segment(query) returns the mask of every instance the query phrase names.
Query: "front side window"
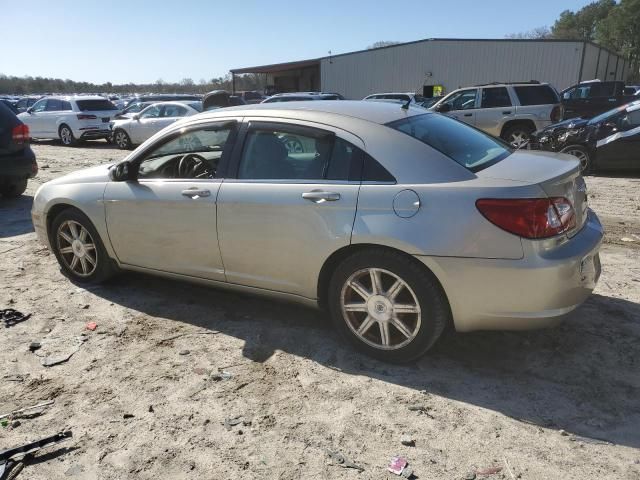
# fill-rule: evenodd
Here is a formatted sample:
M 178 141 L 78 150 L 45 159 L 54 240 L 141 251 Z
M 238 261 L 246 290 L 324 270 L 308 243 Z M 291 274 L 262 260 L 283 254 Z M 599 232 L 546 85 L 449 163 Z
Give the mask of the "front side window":
M 161 110 L 161 106 L 150 106 L 142 112 L 141 113 L 139 118 L 142 119 L 149 119 L 156 118 L 160 117 Z
M 164 105 L 162 112 L 162 117 L 181 117 L 187 115 L 187 108 L 175 105 Z
M 40 112 L 44 111 L 46 106 L 47 100 L 45 99 L 37 101 L 33 106 L 32 109 L 33 112 Z
M 511 151 L 505 144 L 482 132 L 446 116 L 431 114 L 424 114 L 406 118 L 392 122 L 387 125 L 420 141 L 439 151 L 471 171 L 476 172 L 496 163 L 510 155 Z
M 466 110 L 475 108 L 475 102 L 477 94 L 477 89 L 469 89 L 453 93 L 446 99 L 442 102 L 450 105 L 452 110 Z
M 507 88 L 503 87 L 497 87 L 495 88 L 483 88 L 482 93 L 481 108 L 487 108 L 508 107 L 512 105 Z
M 320 130 L 306 128 L 300 131 L 296 129 L 289 130 L 285 127 L 281 129 L 261 128 L 253 128 L 247 133 L 237 178 L 257 180 L 277 179 L 282 180 L 348 180 L 360 175 L 356 170 L 356 165 L 361 159 L 361 150 L 331 133 Z
M 61 111 L 62 109 L 62 104 L 63 102 L 57 99 L 50 99 L 46 101 L 48 102 L 47 103 L 45 111 Z
M 210 179 L 217 178 L 218 166 L 224 150 L 231 133 L 235 127 L 231 125 L 225 126 L 209 126 L 185 132 L 155 148 L 146 153 L 140 163 L 138 178 L 142 179 L 151 178 L 169 178 Z

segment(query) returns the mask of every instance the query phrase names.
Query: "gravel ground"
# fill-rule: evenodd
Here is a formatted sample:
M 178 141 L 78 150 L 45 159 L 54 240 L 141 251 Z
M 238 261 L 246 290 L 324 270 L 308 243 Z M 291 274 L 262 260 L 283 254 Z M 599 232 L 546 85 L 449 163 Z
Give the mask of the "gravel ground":
M 68 428 L 73 429 L 74 439 L 30 461 L 20 479 L 297 479 L 301 478 L 358 479 L 398 478 L 385 470 L 393 455 L 405 456 L 419 479 L 463 479 L 480 470 L 477 478 L 530 479 L 640 479 L 640 179 L 620 176 L 587 177 L 591 206 L 599 213 L 608 232 L 602 251 L 603 274 L 594 295 L 558 328 L 534 332 L 448 333 L 428 356 L 409 366 L 386 365 L 355 353 L 338 339 L 323 314 L 298 307 L 136 274 L 126 274 L 105 285 L 85 290 L 61 276 L 53 255 L 36 241 L 29 215 L 33 193 L 41 183 L 76 169 L 122 158 L 125 154 L 99 141 L 74 149 L 43 142 L 33 145 L 42 171 L 20 199 L 0 202 L 0 309 L 9 307 L 33 314 L 29 321 L 1 330 L 0 367 L 0 414 L 48 400 L 56 402 L 34 418 L 22 418 L 17 426 L 0 427 L 0 450 Z M 73 353 L 66 363 L 44 368 L 39 357 Z M 27 346 L 37 340 L 41 349 L 31 353 Z M 413 447 L 400 443 L 404 435 L 415 442 Z M 86 322 L 96 322 L 96 331 L 86 330 Z M 365 470 L 346 468 L 350 461 Z

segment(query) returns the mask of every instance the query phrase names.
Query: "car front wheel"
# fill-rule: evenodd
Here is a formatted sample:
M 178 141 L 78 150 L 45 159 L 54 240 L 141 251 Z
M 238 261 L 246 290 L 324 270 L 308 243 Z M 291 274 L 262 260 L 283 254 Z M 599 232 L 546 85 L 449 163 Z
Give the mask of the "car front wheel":
M 409 362 L 424 354 L 435 343 L 450 320 L 450 311 L 448 303 L 439 283 L 431 273 L 412 259 L 399 253 L 382 249 L 371 249 L 354 254 L 339 265 L 332 277 L 329 289 L 329 305 L 334 323 L 347 339 L 360 350 L 369 355 L 382 360 L 397 363 Z
M 589 153 L 587 149 L 579 145 L 572 145 L 562 149 L 560 153 L 564 153 L 575 156 L 580 162 L 580 168 L 582 174 L 587 174 L 592 172 L 592 164 L 591 159 Z
M 51 228 L 51 244 L 57 259 L 64 273 L 73 280 L 80 283 L 99 283 L 112 276 L 116 271 L 95 228 L 84 214 L 77 210 L 71 208 L 61 212 L 53 221 Z

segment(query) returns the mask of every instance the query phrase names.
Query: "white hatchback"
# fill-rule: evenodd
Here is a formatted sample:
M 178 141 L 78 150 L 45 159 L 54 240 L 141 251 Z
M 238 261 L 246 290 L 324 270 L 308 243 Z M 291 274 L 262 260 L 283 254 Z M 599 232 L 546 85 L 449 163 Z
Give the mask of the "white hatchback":
M 65 146 L 72 146 L 80 140 L 97 139 L 103 138 L 109 141 L 111 133 L 109 123 L 118 111 L 117 107 L 106 98 L 99 96 L 50 96 L 39 100 L 25 112 L 18 115 L 21 121 L 29 126 L 32 138 L 59 139 Z

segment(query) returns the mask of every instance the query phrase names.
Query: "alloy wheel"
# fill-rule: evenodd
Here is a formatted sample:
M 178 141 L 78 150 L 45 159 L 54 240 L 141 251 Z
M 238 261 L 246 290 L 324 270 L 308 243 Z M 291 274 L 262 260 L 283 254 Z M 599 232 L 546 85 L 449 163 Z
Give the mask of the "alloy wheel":
M 561 153 L 564 153 L 575 156 L 579 160 L 580 164 L 580 170 L 584 172 L 587 168 L 589 163 L 589 157 L 584 151 L 577 149 L 562 150 L 564 151 Z
M 521 148 L 528 143 L 529 139 L 529 134 L 522 130 L 517 130 L 512 132 L 507 140 L 510 145 L 516 149 L 520 149 Z
M 129 141 L 126 133 L 122 131 L 119 130 L 115 135 L 115 141 L 118 147 L 122 149 L 126 149 L 129 145 Z
M 416 295 L 407 283 L 397 275 L 387 270 L 375 268 L 367 268 L 355 272 L 347 280 L 342 288 L 340 300 L 343 317 L 351 331 L 362 341 L 375 348 L 385 350 L 395 350 L 403 347 L 412 341 L 419 332 L 421 324 L 421 309 Z
M 88 277 L 96 270 L 98 259 L 96 246 L 88 230 L 79 223 L 73 220 L 68 220 L 60 224 L 57 233 L 57 244 L 58 250 L 66 266 L 75 274 L 81 277 Z
M 60 131 L 60 136 L 63 144 L 66 145 L 70 145 L 72 142 L 72 134 L 71 130 L 67 127 L 63 127 Z

